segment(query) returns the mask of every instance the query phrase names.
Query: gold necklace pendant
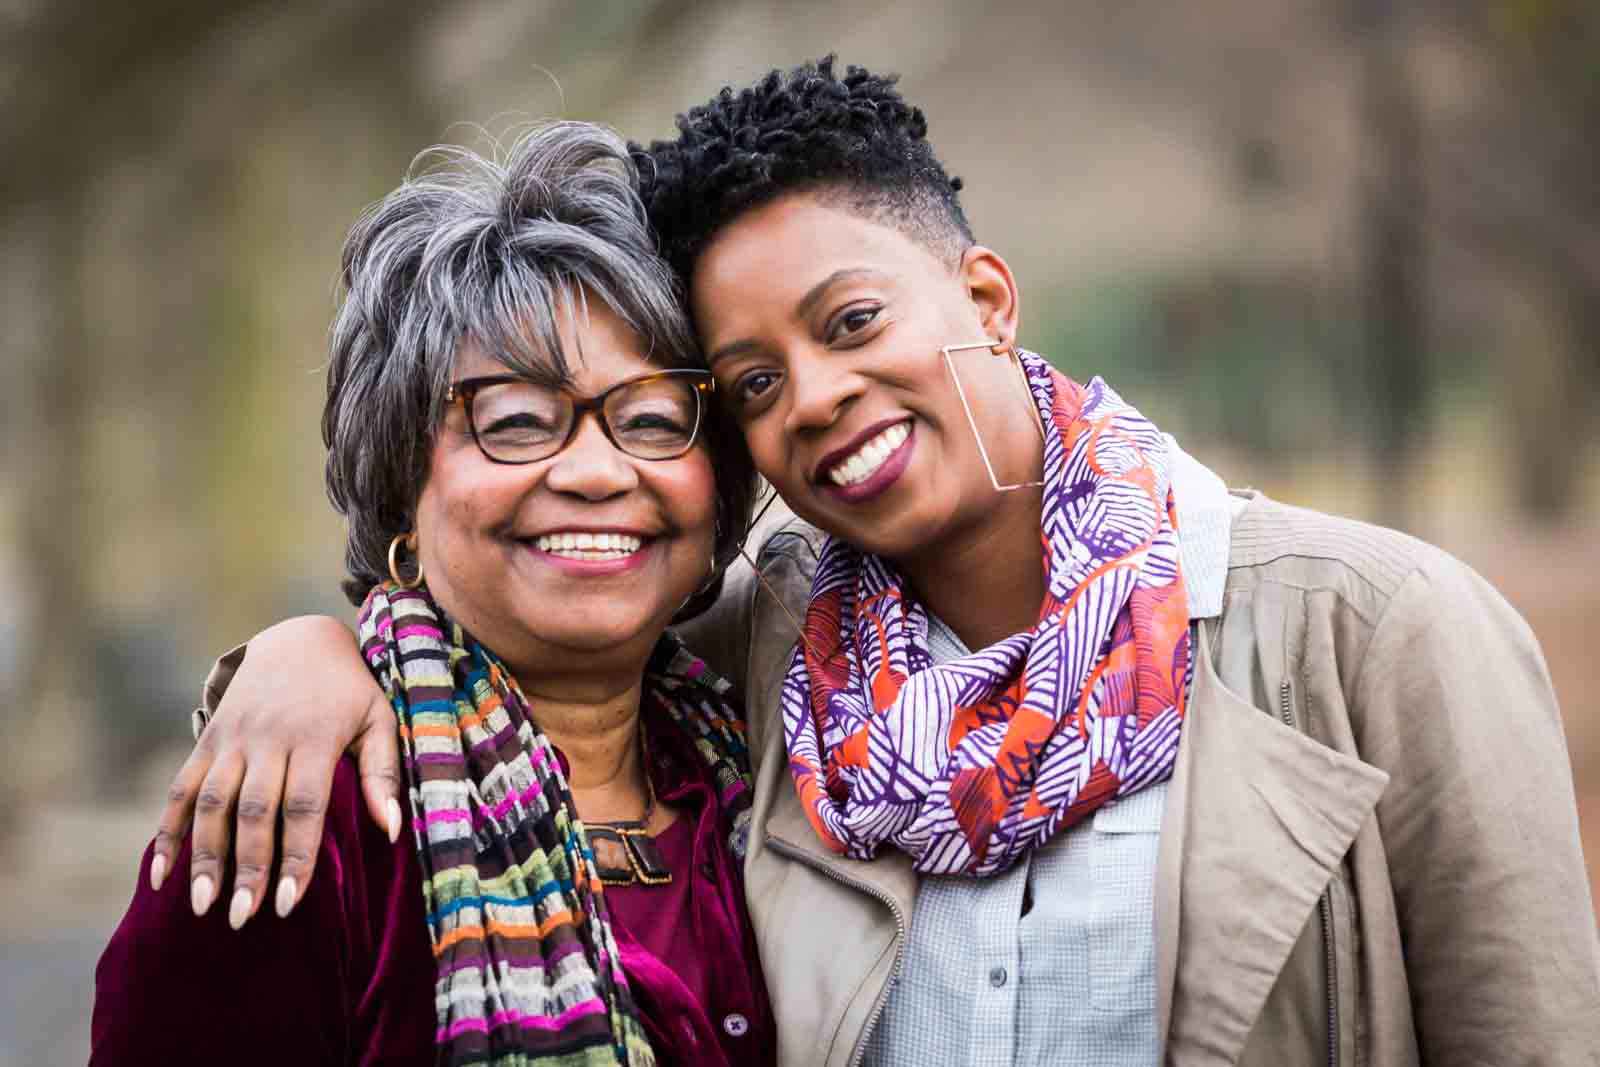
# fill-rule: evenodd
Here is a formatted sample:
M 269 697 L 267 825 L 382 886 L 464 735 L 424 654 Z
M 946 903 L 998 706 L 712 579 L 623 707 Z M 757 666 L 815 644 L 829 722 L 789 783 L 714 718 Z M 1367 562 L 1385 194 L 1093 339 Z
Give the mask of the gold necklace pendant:
M 673 876 L 648 828 L 656 806 L 654 786 L 650 773 L 649 748 L 641 715 L 639 729 L 641 749 L 641 764 L 644 770 L 648 803 L 641 817 L 635 820 L 622 820 L 585 824 L 601 883 L 606 886 L 624 886 L 638 884 L 649 886 L 670 884 Z
M 600 823 L 586 827 L 602 884 L 608 886 L 624 886 L 638 884 L 649 886 L 671 884 L 672 872 L 667 866 L 654 839 L 643 826 L 644 819 L 625 823 Z

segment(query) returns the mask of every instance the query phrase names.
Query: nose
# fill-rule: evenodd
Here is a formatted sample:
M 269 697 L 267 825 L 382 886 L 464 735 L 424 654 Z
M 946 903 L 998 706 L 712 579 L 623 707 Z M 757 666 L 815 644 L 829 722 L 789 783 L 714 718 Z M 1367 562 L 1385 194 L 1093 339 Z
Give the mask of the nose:
M 791 352 L 785 367 L 790 403 L 785 422 L 786 432 L 798 435 L 827 428 L 837 420 L 862 389 L 862 379 L 838 355 L 808 351 Z
M 596 412 L 587 412 L 582 416 L 573 438 L 564 449 L 555 456 L 545 475 L 546 485 L 554 491 L 576 495 L 588 500 L 599 501 L 629 492 L 639 485 L 638 472 L 631 459 L 612 444 L 603 431 Z

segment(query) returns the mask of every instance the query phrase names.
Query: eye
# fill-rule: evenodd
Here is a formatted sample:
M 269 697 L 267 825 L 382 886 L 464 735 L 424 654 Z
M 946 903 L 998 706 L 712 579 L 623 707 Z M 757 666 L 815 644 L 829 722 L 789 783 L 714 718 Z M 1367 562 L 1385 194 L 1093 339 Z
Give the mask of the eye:
M 486 435 L 537 434 L 548 434 L 554 432 L 555 426 L 551 421 L 529 412 L 522 412 L 495 417 L 487 426 L 481 427 L 479 432 Z
M 614 427 L 617 431 L 626 435 L 662 433 L 683 433 L 687 428 L 687 419 L 675 417 L 667 413 L 646 413 L 631 414 L 621 425 Z
M 876 320 L 883 308 L 869 305 L 849 308 L 836 317 L 828 329 L 826 340 L 831 343 L 848 338 L 865 330 Z
M 738 378 L 730 391 L 737 409 L 741 411 L 746 411 L 758 404 L 763 396 L 773 389 L 781 377 L 777 372 L 769 370 L 753 370 Z

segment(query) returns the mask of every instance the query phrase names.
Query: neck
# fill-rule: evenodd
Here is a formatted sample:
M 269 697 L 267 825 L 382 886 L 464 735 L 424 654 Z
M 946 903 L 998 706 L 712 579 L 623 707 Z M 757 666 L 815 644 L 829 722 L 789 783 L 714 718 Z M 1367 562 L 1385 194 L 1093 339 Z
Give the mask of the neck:
M 552 679 L 548 674 L 532 676 L 522 687 L 538 726 L 567 759 L 569 784 L 580 815 L 589 822 L 639 818 L 648 797 L 640 741 L 640 702 L 643 684 L 642 670 L 623 674 L 620 685 L 616 679 Z
M 1040 543 L 1042 492 L 1037 487 L 996 495 L 996 507 L 985 516 L 985 521 L 950 538 L 942 538 L 936 551 L 895 561 L 923 604 L 957 634 L 968 648 L 976 650 L 1035 626 L 1045 590 Z

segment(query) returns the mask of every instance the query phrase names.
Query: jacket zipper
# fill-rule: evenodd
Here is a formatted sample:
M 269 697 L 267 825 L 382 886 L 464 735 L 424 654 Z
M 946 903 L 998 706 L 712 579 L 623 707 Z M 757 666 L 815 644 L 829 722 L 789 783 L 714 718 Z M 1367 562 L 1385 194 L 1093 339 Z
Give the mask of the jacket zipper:
M 1337 1001 L 1337 975 L 1331 894 L 1331 890 L 1324 892 L 1319 902 L 1324 947 L 1327 985 L 1329 990 L 1327 1003 L 1329 1032 L 1328 1045 L 1328 1062 L 1331 1067 L 1337 1067 L 1339 1059 L 1339 1017 Z
M 895 900 L 888 894 L 866 883 L 847 876 L 820 863 L 813 857 L 768 834 L 765 843 L 776 852 L 801 863 L 848 887 L 861 891 L 886 904 L 894 918 L 896 927 L 896 950 L 889 979 L 877 996 L 873 1009 L 852 1052 L 847 1067 L 859 1067 L 864 1058 L 868 1039 L 885 1009 L 889 993 L 898 981 L 903 961 L 906 938 L 905 920 Z
M 1324 891 L 1319 900 L 1318 910 L 1323 944 L 1327 993 L 1328 1055 L 1327 1061 L 1330 1067 L 1337 1067 L 1339 1056 L 1339 1016 L 1337 998 L 1337 974 L 1336 947 L 1333 931 L 1332 888 Z M 1280 715 L 1285 725 L 1296 729 L 1292 712 L 1291 686 L 1287 680 L 1280 685 Z

